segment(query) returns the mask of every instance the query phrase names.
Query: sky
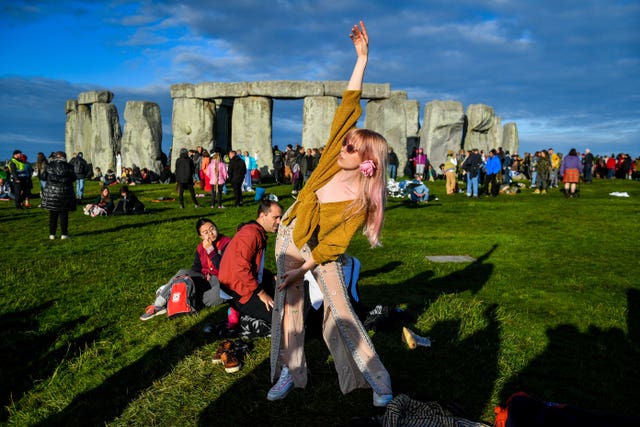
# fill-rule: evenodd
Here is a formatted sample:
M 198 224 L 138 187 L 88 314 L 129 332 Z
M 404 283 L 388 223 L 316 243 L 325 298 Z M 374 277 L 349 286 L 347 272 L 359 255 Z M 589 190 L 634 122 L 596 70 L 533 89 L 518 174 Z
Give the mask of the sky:
M 21 149 L 32 161 L 37 153 L 64 150 L 65 100 L 76 99 L 81 91 L 111 90 L 124 129 L 124 108 L 127 100 L 152 101 L 160 106 L 163 124 L 163 151 L 168 152 L 172 142 L 170 85 L 178 83 L 229 82 L 276 80 L 348 80 L 356 56 L 348 36 L 353 24 L 364 19 L 370 37 L 370 53 L 365 82 L 390 84 L 392 90 L 406 91 L 409 99 L 420 101 L 422 123 L 425 104 L 435 100 L 456 100 L 464 105 L 485 104 L 492 107 L 503 123 L 516 122 L 522 153 L 551 147 L 560 152 L 590 148 L 594 154 L 627 153 L 640 156 L 640 2 L 636 0 L 427 0 L 417 1 L 391 0 L 280 0 L 102 1 L 8 0 L 0 5 L 0 160 L 9 158 L 14 149 Z M 302 101 L 274 101 L 273 143 L 281 146 L 300 142 L 302 127 Z

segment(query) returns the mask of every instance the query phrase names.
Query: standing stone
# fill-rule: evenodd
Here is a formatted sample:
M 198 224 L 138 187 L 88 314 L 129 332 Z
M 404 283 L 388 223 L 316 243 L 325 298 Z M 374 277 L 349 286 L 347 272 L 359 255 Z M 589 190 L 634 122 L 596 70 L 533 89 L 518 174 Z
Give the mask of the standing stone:
M 408 103 L 406 91 L 393 91 L 388 99 L 374 100 L 368 102 L 366 108 L 366 113 L 364 127 L 376 131 L 385 137 L 389 146 L 393 148 L 400 160 L 399 170 L 403 172 L 407 159 L 403 154 L 406 152 L 408 132 L 409 127 L 414 132 L 412 136 L 417 132 L 418 120 L 415 114 L 415 105 Z M 414 107 L 411 112 L 416 123 L 409 123 L 410 118 L 406 107 Z
M 83 152 L 86 161 L 92 164 L 93 168 L 100 167 L 103 172 L 109 169 L 115 170 L 115 154 L 120 148 L 122 133 L 117 109 L 114 104 L 106 103 L 95 103 L 91 105 L 91 113 L 92 143 L 90 149 Z
M 141 168 L 147 168 L 159 174 L 162 170 L 161 153 L 162 155 L 162 125 L 159 105 L 155 103 L 142 101 L 127 101 L 124 114 L 125 124 L 121 148 L 121 154 L 126 166 L 133 166 L 134 164 Z
M 89 105 L 80 104 L 75 100 L 71 99 L 66 102 L 65 148 L 68 159 L 70 159 L 73 153 L 82 152 L 88 155 L 91 149 L 93 139 L 92 130 L 91 111 Z
M 317 148 L 324 147 L 329 137 L 331 126 L 335 112 L 339 104 L 337 97 L 327 96 L 312 96 L 304 98 L 303 111 L 302 120 L 303 118 L 302 133 L 302 146 L 306 148 Z
M 516 123 L 512 122 L 504 124 L 503 130 L 503 134 L 502 145 L 504 150 L 509 150 L 511 154 L 518 152 L 519 148 L 519 139 L 517 127 Z
M 209 100 L 193 98 L 174 98 L 173 104 L 172 121 L 172 126 L 173 138 L 171 152 L 171 170 L 175 172 L 175 162 L 179 156 L 180 151 L 183 147 L 188 150 L 200 146 L 207 147 L 214 138 L 215 103 Z
M 232 142 L 232 148 L 236 150 L 240 149 L 244 151 L 248 151 L 252 156 L 257 156 L 258 166 L 262 175 L 269 175 L 269 169 L 272 165 L 273 158 L 272 149 L 272 114 L 273 100 L 270 98 L 251 96 L 243 98 L 235 98 L 233 107 L 231 132 Z
M 503 147 L 502 140 L 503 142 L 503 127 L 501 123 L 501 117 L 496 115 L 495 119 L 494 124 L 488 133 L 490 146 L 494 148 L 502 147 L 506 152 L 507 148 Z
M 420 132 L 420 146 L 423 147 L 433 168 L 437 170 L 439 165 L 445 162 L 448 149 L 456 152 L 460 149 L 462 141 L 465 118 L 462 103 L 457 101 L 442 101 L 438 100 L 430 102 L 425 106 L 424 119 L 424 125 Z
M 468 122 L 464 145 L 465 150 L 469 150 L 475 148 L 487 152 L 494 148 L 498 148 L 490 139 L 489 134 L 491 130 L 495 125 L 496 119 L 493 108 L 487 105 L 481 104 L 473 104 L 468 106 L 467 111 L 467 118 Z

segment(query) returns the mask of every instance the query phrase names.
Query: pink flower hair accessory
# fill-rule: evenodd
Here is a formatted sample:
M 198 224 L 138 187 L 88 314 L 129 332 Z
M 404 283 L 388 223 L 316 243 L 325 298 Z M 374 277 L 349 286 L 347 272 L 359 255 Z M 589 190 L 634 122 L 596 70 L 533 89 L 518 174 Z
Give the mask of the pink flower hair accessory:
M 359 169 L 364 176 L 367 177 L 372 177 L 375 173 L 377 168 L 375 164 L 372 160 L 365 160 L 359 165 Z

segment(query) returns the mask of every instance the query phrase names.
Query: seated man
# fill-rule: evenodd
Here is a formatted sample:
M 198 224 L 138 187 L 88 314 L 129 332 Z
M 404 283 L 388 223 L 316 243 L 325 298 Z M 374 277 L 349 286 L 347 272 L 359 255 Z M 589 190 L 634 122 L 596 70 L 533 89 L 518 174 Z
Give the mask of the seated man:
M 11 187 L 9 183 L 4 177 L 0 177 L 0 200 L 4 200 L 5 201 L 14 199 L 14 196 L 12 192 Z
M 140 214 L 145 212 L 145 208 L 143 204 L 132 191 L 130 191 L 127 185 L 123 185 L 120 190 L 121 200 L 119 200 L 113 212 L 113 215 L 119 215 Z
M 159 287 L 156 292 L 156 298 L 153 304 L 148 306 L 144 313 L 140 316 L 140 320 L 145 321 L 158 315 L 166 313 L 166 307 L 171 291 L 171 285 L 176 277 L 188 275 L 192 278 L 196 288 L 196 308 L 200 305 L 206 307 L 218 305 L 223 301 L 220 291 L 220 284 L 218 280 L 218 270 L 222 254 L 230 241 L 229 237 L 219 233 L 215 224 L 209 218 L 200 218 L 195 225 L 201 241 L 196 248 L 195 258 L 191 269 L 181 269 L 165 284 Z
M 408 187 L 409 191 L 409 195 L 412 202 L 420 203 L 421 202 L 428 202 L 429 198 L 429 190 L 427 186 L 423 183 L 420 175 L 417 175 L 416 177 Z
M 222 290 L 231 296 L 233 307 L 242 314 L 271 323 L 274 290 L 273 275 L 264 269 L 264 265 L 267 237 L 267 232 L 276 233 L 283 213 L 283 207 L 277 202 L 265 198 L 260 201 L 256 220 L 239 226 L 237 232 L 229 244 L 221 261 L 219 278 Z

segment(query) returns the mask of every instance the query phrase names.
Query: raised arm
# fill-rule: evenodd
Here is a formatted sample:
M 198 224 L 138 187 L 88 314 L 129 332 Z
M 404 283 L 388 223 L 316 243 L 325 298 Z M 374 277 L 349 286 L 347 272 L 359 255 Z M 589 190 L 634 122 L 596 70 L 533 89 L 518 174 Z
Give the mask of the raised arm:
M 347 90 L 361 90 L 364 74 L 368 59 L 368 35 L 363 21 L 359 21 L 359 25 L 354 25 L 351 31 L 350 37 L 354 44 L 354 46 L 357 56 L 357 60 L 347 87 Z

